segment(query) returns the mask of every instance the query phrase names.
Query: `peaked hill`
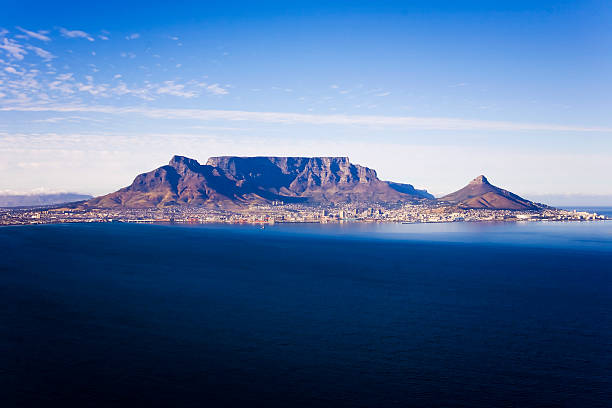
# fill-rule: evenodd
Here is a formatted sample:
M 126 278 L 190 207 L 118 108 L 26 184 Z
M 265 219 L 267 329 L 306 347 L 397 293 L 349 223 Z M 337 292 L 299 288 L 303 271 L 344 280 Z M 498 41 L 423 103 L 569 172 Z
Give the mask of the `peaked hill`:
M 392 183 L 380 180 L 373 169 L 350 163 L 348 157 L 237 157 L 231 156 L 211 157 L 204 166 L 196 160 L 181 156 L 174 156 L 169 163 L 150 172 L 138 175 L 130 186 L 104 196 L 94 198 L 84 204 L 88 207 L 115 207 L 138 208 L 189 205 L 213 207 L 230 207 L 253 203 L 262 203 L 275 201 L 319 203 L 354 202 L 408 202 L 434 198 L 424 190 L 418 190 L 409 184 Z
M 491 209 L 521 210 L 536 210 L 544 207 L 532 202 L 506 190 L 492 185 L 484 175 L 480 175 L 463 188 L 455 192 L 439 198 L 439 201 L 448 202 L 460 206 L 458 207 L 480 209 L 486 208 Z

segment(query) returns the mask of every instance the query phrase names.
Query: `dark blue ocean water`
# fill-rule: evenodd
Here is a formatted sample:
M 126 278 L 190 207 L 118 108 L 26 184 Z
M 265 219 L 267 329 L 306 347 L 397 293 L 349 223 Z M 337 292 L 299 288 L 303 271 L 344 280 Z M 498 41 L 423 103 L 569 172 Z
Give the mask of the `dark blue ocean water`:
M 198 406 L 334 406 L 593 407 L 612 405 L 612 222 L 585 223 L 447 224 L 433 225 L 278 225 L 271 228 L 228 226 L 166 226 L 117 224 L 57 225 L 0 228 L 0 401 L 2 406 Z

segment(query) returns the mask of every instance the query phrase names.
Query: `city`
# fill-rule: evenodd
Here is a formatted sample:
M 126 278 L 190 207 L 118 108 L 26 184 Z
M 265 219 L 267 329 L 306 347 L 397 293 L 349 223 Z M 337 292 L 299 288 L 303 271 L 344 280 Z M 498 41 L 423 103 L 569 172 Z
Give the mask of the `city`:
M 191 206 L 176 206 L 163 208 L 119 209 L 82 208 L 77 205 L 71 205 L 31 208 L 10 208 L 0 209 L 0 225 L 20 225 L 66 223 L 109 222 L 144 223 L 183 223 L 196 224 L 213 223 L 246 224 L 303 223 L 383 222 L 406 223 L 484 222 L 566 221 L 586 221 L 605 220 L 610 218 L 596 213 L 549 208 L 534 210 L 471 209 L 440 203 L 396 204 L 365 204 L 352 203 L 348 204 L 326 205 L 285 204 L 275 205 L 252 205 L 230 210 Z

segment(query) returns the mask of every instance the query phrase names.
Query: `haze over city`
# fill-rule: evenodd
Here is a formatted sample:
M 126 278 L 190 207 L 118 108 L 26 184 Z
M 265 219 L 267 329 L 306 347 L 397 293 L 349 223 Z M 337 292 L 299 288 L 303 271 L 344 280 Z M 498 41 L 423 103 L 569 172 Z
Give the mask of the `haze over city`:
M 349 156 L 352 162 L 375 168 L 382 179 L 408 183 L 439 196 L 453 191 L 479 174 L 532 199 L 550 198 L 596 205 L 612 202 L 612 148 L 610 23 L 612 9 L 606 1 L 545 2 L 541 1 L 485 2 L 431 2 L 414 6 L 403 2 L 326 4 L 320 3 L 186 2 L 170 10 L 155 2 L 55 3 L 41 2 L 25 8 L 20 1 L 4 1 L 0 21 L 0 188 L 10 192 L 67 191 L 100 195 L 130 184 L 136 174 L 156 168 L 176 153 L 199 159 L 220 155 Z

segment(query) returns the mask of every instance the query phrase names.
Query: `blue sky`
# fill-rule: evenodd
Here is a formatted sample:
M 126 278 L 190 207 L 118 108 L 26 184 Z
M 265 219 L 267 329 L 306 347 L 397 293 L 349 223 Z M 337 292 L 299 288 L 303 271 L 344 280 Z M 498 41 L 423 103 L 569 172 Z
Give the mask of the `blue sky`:
M 381 177 L 414 184 L 439 194 L 457 189 L 482 172 L 497 184 L 528 196 L 574 194 L 612 196 L 612 77 L 612 8 L 607 1 L 506 1 L 348 2 L 226 2 L 34 2 L 2 1 L 0 19 L 0 191 L 65 190 L 101 194 L 129 184 L 136 174 L 166 163 L 173 154 L 183 154 L 204 161 L 210 155 L 348 155 L 355 162 L 375 168 Z

